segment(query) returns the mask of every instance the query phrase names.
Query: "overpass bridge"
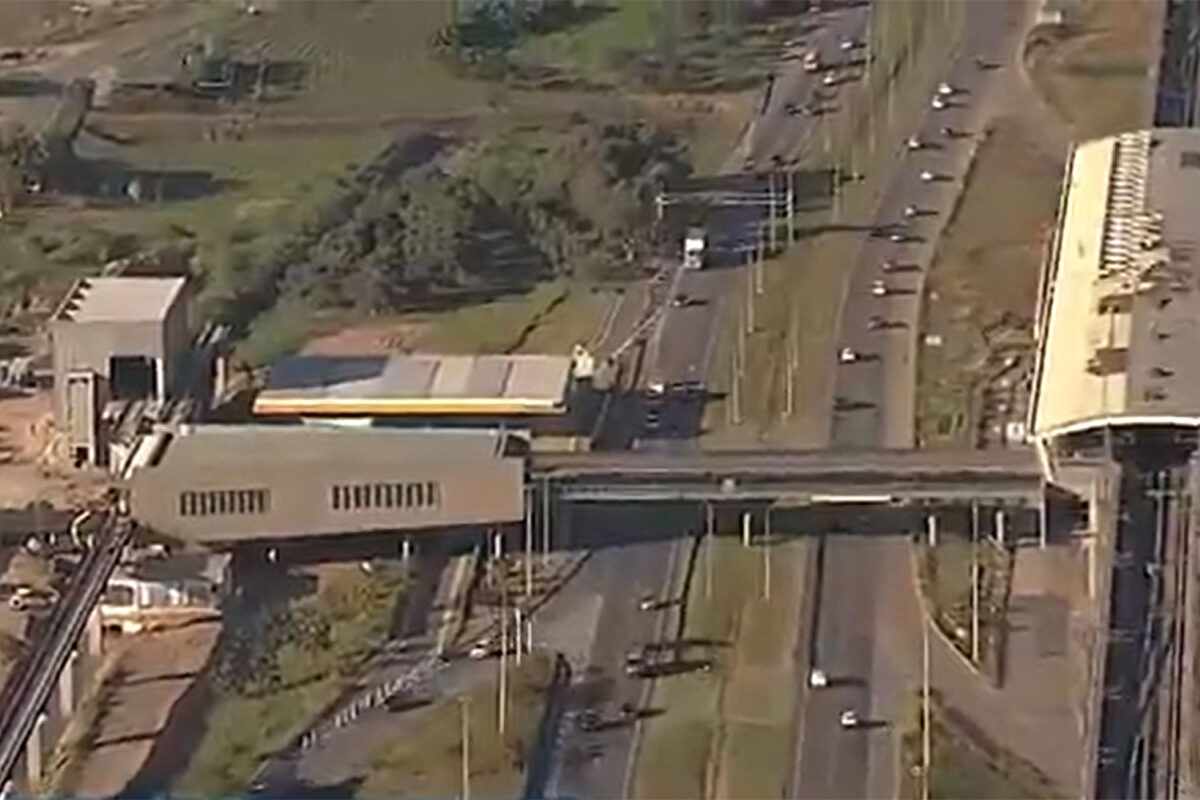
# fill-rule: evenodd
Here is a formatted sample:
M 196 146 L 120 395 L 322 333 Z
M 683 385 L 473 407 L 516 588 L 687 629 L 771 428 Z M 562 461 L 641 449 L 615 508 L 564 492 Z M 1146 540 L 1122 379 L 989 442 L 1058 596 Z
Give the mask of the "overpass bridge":
M 681 454 L 630 452 L 531 454 L 527 467 L 527 480 L 533 490 L 553 494 L 557 500 L 584 502 L 626 502 L 668 500 L 770 502 L 776 505 L 818 505 L 826 503 L 881 502 L 921 504 L 952 503 L 975 500 L 1001 504 L 1039 506 L 1044 502 L 1045 481 L 1035 454 L 1031 449 L 987 451 L 777 451 L 767 450 L 704 452 Z

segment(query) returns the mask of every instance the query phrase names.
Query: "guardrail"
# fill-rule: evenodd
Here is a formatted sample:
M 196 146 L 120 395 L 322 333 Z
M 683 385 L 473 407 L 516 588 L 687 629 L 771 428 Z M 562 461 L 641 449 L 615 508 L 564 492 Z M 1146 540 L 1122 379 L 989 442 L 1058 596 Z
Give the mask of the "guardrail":
M 39 645 L 9 680 L 0 696 L 0 784 L 7 792 L 11 784 L 13 770 L 49 699 L 50 695 L 84 630 L 89 616 L 97 604 L 133 530 L 133 522 L 110 511 L 109 516 L 93 547 L 86 554 L 62 598 L 53 611 Z

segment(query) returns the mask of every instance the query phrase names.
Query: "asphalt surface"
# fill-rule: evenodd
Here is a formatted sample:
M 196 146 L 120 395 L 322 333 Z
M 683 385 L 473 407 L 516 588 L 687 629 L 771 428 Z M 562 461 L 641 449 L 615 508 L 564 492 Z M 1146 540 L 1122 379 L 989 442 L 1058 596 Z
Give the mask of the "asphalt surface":
M 834 394 L 852 410 L 836 411 L 832 437 L 834 446 L 848 448 L 909 448 L 915 445 L 914 423 L 919 314 L 925 279 L 938 238 L 961 191 L 972 153 L 987 118 L 988 96 L 1003 71 L 1013 69 L 1026 15 L 1025 4 L 1017 2 L 970 3 L 961 55 L 941 79 L 958 91 L 946 99 L 949 105 L 944 111 L 930 108 L 920 128 L 912 133 L 928 146 L 909 152 L 903 142 L 896 143 L 900 167 L 884 195 L 875 220 L 863 221 L 871 227 L 901 225 L 905 241 L 897 243 L 866 233 L 842 318 L 839 348 L 850 348 L 860 360 L 839 367 Z M 894 327 L 874 330 L 867 327 L 872 316 Z M 873 283 L 882 280 L 888 293 L 881 297 L 873 294 Z M 900 270 L 884 274 L 883 261 L 893 261 Z M 907 220 L 904 211 L 911 204 L 919 215 Z M 980 69 L 976 64 L 977 57 L 998 69 Z M 960 135 L 947 137 L 940 132 L 947 125 Z M 935 180 L 922 181 L 921 172 L 931 172 Z M 930 102 L 937 87 L 930 86 Z
M 593 638 L 585 656 L 573 664 L 575 675 L 556 750 L 556 762 L 552 770 L 547 797 L 612 798 L 623 797 L 635 736 L 633 724 L 607 725 L 597 732 L 582 731 L 577 724 L 579 711 L 591 708 L 599 712 L 602 719 L 611 719 L 624 702 L 642 708 L 645 681 L 623 675 L 624 654 L 635 647 L 658 640 L 663 613 L 639 611 L 638 599 L 647 593 L 664 598 L 683 540 L 644 543 L 596 550 L 582 570 L 554 601 L 555 608 L 547 608 L 541 627 L 554 626 L 564 610 L 599 602 Z
M 766 214 L 764 207 L 711 208 L 706 219 L 713 259 L 703 270 L 679 270 L 671 281 L 672 295 L 681 294 L 691 300 L 686 306 L 669 308 L 649 348 L 646 381 L 708 381 L 712 376 L 714 354 L 723 320 L 737 314 L 738 281 L 747 281 L 747 270 L 738 268 L 745 263 L 747 249 L 758 245 L 760 225 Z M 786 105 L 807 102 L 823 76 L 803 72 L 798 62 L 791 62 L 776 80 L 767 109 L 754 120 L 748 151 L 733 154 L 722 171 L 726 187 L 736 190 L 766 192 L 766 181 L 746 174 L 747 156 L 760 168 L 769 166 L 772 155 L 788 158 L 798 153 L 817 132 L 819 121 L 811 117 L 787 115 Z M 866 32 L 869 7 L 865 4 L 808 16 L 811 29 L 804 46 L 819 48 L 825 59 L 836 62 L 861 57 L 861 53 L 842 54 L 838 45 L 844 39 L 862 40 Z M 642 430 L 645 439 L 685 440 L 697 432 L 701 416 L 697 405 L 680 404 L 664 410 L 657 430 Z M 675 444 L 674 449 L 686 449 L 689 444 Z

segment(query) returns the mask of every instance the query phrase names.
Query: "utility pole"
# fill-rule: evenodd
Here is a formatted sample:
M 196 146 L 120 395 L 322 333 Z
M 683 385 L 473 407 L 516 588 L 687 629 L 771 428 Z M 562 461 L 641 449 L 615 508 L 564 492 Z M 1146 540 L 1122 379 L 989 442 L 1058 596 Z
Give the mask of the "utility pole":
M 732 425 L 741 425 L 741 405 L 740 388 L 742 363 L 744 359 L 745 333 L 741 318 L 743 312 L 739 309 L 737 329 L 738 333 L 735 347 L 732 352 L 731 365 L 731 373 L 730 409 L 732 417 Z
M 771 542 L 771 510 L 768 505 L 764 513 L 764 533 L 762 538 L 763 558 L 763 601 L 770 601 L 771 574 L 770 560 Z
M 749 334 L 753 333 L 755 328 L 754 315 L 754 297 L 753 276 L 754 266 L 751 261 L 750 270 L 747 274 L 746 301 L 746 333 Z
M 743 512 L 741 522 L 742 520 L 742 543 L 744 548 L 749 548 L 751 543 L 751 536 L 752 512 Z
M 470 800 L 470 779 L 469 764 L 470 760 L 469 749 L 469 711 L 470 697 L 465 695 L 459 698 L 461 713 L 461 786 L 462 800 Z
M 525 571 L 525 594 L 527 601 L 532 595 L 532 541 L 533 537 L 532 490 L 527 490 L 525 498 L 526 502 L 525 511 L 525 546 L 524 562 Z
M 922 800 L 929 800 L 930 792 L 931 746 L 930 676 L 930 663 L 929 620 L 922 614 L 922 643 L 923 655 L 922 690 Z
M 776 206 L 776 173 L 773 165 L 772 168 L 768 173 L 768 189 L 769 193 L 768 218 L 767 223 L 769 228 L 768 233 L 771 254 L 776 252 L 775 210 Z
M 795 240 L 795 207 L 794 184 L 794 177 L 795 163 L 793 162 L 788 165 L 787 176 L 786 208 L 787 214 L 788 245 L 789 249 Z
M 971 638 L 972 660 L 974 664 L 979 665 L 979 569 L 978 546 L 978 501 L 972 501 L 971 508 L 971 571 L 971 589 L 972 593 L 971 602 L 972 617 Z
M 498 731 L 502 737 L 506 730 L 507 690 L 508 623 L 507 595 L 506 582 L 502 580 L 500 589 L 501 595 L 500 634 L 501 646 L 499 666 L 500 670 L 498 692 Z
M 523 648 L 522 641 L 523 631 L 524 627 L 522 623 L 522 613 L 520 607 L 514 607 L 515 637 L 516 642 L 515 653 L 516 664 L 519 668 L 522 662 Z
M 710 599 L 712 594 L 713 574 L 713 555 L 712 551 L 714 526 L 714 513 L 712 505 L 706 502 L 705 505 L 706 527 L 705 534 L 705 562 L 706 568 L 705 595 L 706 599 Z
M 794 358 L 792 351 L 793 347 L 793 342 L 791 329 L 793 316 L 789 310 L 789 324 L 785 339 L 784 388 L 784 419 L 790 419 L 794 412 L 794 372 L 793 368 Z
M 542 519 L 543 539 L 543 567 L 547 566 L 549 558 L 551 531 L 550 508 L 550 481 L 547 476 L 543 481 L 542 505 L 543 509 Z

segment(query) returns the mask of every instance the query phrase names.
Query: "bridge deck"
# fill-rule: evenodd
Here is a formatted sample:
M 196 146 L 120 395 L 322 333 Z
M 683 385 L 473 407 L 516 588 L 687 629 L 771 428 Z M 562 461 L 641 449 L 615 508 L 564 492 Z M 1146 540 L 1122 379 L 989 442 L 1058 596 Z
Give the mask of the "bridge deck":
M 928 450 L 852 451 L 729 451 L 677 454 L 638 452 L 605 452 L 532 455 L 529 460 L 530 476 L 558 479 L 621 478 L 685 479 L 700 476 L 763 478 L 837 477 L 870 476 L 881 481 L 924 479 L 934 476 L 966 481 L 1002 477 L 1033 481 L 1040 480 L 1041 472 L 1035 453 L 1030 449 L 986 451 L 932 451 Z

